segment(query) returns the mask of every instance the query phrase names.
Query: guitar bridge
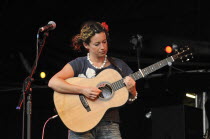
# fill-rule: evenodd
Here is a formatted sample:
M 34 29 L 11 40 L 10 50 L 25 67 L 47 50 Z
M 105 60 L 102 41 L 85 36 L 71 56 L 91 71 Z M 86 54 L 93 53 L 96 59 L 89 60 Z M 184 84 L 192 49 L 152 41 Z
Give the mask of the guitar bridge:
M 87 111 L 87 112 L 91 111 L 91 110 L 87 101 L 85 97 L 83 97 L 85 96 L 80 94 L 79 97 L 82 104 Z

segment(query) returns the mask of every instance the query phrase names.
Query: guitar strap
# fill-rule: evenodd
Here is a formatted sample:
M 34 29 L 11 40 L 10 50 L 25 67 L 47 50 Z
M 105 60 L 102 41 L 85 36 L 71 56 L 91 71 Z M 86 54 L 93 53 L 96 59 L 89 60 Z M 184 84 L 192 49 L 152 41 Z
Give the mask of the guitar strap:
M 124 79 L 125 75 L 123 72 L 118 66 L 115 61 L 113 57 L 108 57 L 109 62 L 115 66 L 117 70 L 121 75 Z M 130 97 L 130 92 L 129 95 Z
M 116 67 L 117 71 L 124 77 L 126 76 L 124 75 L 123 72 L 118 66 L 115 61 L 113 57 L 108 57 L 109 62 Z

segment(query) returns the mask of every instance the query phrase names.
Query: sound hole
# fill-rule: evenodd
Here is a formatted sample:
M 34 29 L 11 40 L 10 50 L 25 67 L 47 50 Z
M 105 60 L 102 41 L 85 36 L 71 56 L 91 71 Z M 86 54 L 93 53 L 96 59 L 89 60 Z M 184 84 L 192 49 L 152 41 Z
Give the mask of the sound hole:
M 110 99 L 112 97 L 113 93 L 112 94 L 112 89 L 109 84 L 105 83 L 103 83 L 98 86 L 100 86 L 99 89 L 102 90 L 102 91 L 99 96 L 100 99 Z

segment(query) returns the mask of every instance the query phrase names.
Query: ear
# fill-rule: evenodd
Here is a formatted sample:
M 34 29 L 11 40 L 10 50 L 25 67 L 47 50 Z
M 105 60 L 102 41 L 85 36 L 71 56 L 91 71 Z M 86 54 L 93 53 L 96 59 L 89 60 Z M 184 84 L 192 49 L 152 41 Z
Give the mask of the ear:
M 83 45 L 88 51 L 89 47 L 88 49 L 88 44 L 84 42 L 83 41 Z

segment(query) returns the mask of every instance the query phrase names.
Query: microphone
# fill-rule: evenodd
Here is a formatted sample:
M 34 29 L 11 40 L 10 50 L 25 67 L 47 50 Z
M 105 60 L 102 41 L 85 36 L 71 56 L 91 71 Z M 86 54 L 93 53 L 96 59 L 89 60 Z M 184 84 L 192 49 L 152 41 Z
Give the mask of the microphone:
M 47 25 L 40 28 L 39 27 L 39 32 L 47 31 L 52 30 L 54 30 L 56 27 L 56 23 L 53 21 L 49 21 Z

